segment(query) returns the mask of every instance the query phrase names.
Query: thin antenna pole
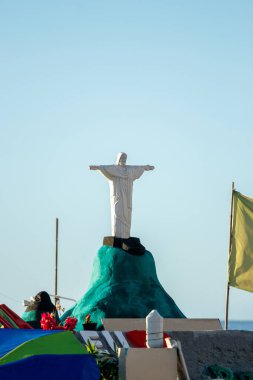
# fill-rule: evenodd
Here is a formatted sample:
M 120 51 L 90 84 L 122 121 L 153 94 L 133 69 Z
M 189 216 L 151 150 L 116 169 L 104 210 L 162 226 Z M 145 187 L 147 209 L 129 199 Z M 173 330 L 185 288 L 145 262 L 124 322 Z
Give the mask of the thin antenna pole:
M 229 238 L 228 257 L 228 266 L 229 264 L 229 259 L 231 251 L 232 241 L 232 236 L 233 218 L 233 205 L 234 187 L 234 182 L 232 182 L 231 197 L 230 219 L 230 231 Z M 228 275 L 227 282 L 226 301 L 226 307 L 225 326 L 225 330 L 229 329 L 228 328 L 228 321 L 229 303 L 230 288 L 229 283 L 229 272 Z
M 55 294 L 54 299 L 55 297 L 55 306 L 58 300 L 58 266 L 58 230 L 59 222 L 58 218 L 56 218 L 55 233 Z

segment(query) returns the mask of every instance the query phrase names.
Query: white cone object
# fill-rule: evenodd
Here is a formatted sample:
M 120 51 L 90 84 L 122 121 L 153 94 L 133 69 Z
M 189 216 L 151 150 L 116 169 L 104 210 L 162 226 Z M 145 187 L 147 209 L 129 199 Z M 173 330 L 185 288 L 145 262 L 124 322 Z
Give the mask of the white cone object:
M 163 346 L 163 318 L 156 310 L 152 310 L 148 315 L 146 318 L 146 346 L 149 348 L 162 348 Z

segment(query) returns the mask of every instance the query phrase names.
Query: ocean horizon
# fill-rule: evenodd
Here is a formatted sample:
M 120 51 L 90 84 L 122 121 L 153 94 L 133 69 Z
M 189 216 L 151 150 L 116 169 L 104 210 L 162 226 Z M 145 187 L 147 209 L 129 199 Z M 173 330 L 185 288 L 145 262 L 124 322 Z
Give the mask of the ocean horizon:
M 253 320 L 230 320 L 232 321 L 228 321 L 228 330 L 240 330 L 253 331 Z M 226 321 L 221 321 L 222 326 L 224 329 L 225 322 Z

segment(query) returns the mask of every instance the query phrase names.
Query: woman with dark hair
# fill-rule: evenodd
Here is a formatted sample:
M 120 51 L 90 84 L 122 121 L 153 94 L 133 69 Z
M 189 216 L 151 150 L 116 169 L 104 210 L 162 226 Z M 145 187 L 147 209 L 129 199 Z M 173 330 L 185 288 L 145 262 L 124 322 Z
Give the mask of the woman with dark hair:
M 60 324 L 60 322 L 57 310 L 55 306 L 51 301 L 49 294 L 45 291 L 41 291 L 30 301 L 23 315 L 22 314 L 22 319 L 29 323 L 32 327 L 36 329 L 40 329 L 41 327 L 40 322 L 42 313 L 47 313 L 45 312 L 53 313 L 55 316 L 56 322 Z

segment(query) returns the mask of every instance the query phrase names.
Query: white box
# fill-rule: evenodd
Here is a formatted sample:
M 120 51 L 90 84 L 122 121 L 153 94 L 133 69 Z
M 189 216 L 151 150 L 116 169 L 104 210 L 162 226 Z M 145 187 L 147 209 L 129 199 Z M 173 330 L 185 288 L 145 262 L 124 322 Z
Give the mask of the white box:
M 119 350 L 119 379 L 122 380 L 177 380 L 177 353 L 176 349 L 158 348 L 130 348 L 126 349 L 121 347 Z

